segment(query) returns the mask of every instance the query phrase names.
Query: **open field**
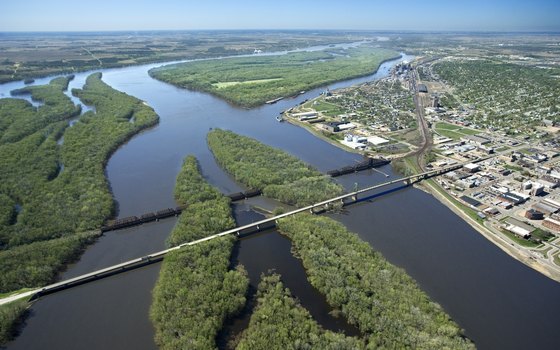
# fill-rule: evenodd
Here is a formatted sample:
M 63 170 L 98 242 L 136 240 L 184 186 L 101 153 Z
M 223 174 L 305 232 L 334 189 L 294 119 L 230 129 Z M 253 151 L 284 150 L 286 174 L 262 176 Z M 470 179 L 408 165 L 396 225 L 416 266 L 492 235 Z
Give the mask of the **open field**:
M 341 33 L 294 31 L 285 32 L 277 31 L 160 31 L 143 32 L 133 31 L 131 32 L 67 33 L 0 33 L 0 83 L 9 81 L 63 73 L 158 62 L 228 56 L 253 53 L 256 49 L 264 52 L 290 50 L 303 47 L 364 40 L 364 35 L 359 33 L 347 35 Z
M 396 51 L 362 46 L 345 50 L 345 55 L 335 54 L 328 50 L 315 52 L 300 52 L 279 56 L 257 56 L 182 63 L 157 68 L 150 70 L 150 75 L 157 79 L 182 87 L 211 93 L 237 105 L 245 107 L 254 107 L 273 99 L 295 95 L 300 92 L 328 84 L 337 81 L 365 75 L 375 72 L 383 61 L 399 56 Z

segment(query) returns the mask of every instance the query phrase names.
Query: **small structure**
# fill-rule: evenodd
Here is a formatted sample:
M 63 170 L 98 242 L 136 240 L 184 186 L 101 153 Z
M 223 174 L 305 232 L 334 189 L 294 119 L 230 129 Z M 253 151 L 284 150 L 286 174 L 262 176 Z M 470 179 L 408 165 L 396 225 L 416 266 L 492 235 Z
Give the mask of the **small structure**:
M 366 141 L 376 146 L 383 145 L 389 143 L 389 140 L 385 139 L 381 137 L 377 136 L 373 135 L 375 136 L 369 136 Z
M 529 199 L 529 196 L 527 196 L 520 194 L 516 192 L 506 192 L 508 193 L 500 194 L 498 197 L 501 201 L 510 203 L 514 205 L 518 205 L 523 203 Z
M 526 239 L 530 237 L 532 232 L 536 229 L 534 227 L 524 223 L 520 221 L 510 217 L 509 217 L 504 220 L 504 224 L 502 227 L 508 231 L 513 233 L 521 237 Z
M 467 172 L 471 173 L 475 173 L 479 171 L 480 170 L 480 166 L 476 164 L 472 163 L 470 163 L 465 165 L 464 164 L 464 168 Z
M 543 222 L 543 226 L 555 231 L 560 232 L 560 221 L 557 220 L 552 218 L 546 218 Z
M 533 220 L 541 220 L 544 218 L 544 214 L 541 212 L 534 209 L 531 209 L 527 210 L 524 216 L 528 219 Z
M 492 141 L 487 138 L 477 135 L 467 135 L 461 137 L 461 140 L 466 142 L 473 143 L 479 146 L 481 146 L 489 143 Z
M 428 93 L 428 89 L 426 85 L 424 84 L 419 84 L 418 87 L 418 91 L 421 93 Z

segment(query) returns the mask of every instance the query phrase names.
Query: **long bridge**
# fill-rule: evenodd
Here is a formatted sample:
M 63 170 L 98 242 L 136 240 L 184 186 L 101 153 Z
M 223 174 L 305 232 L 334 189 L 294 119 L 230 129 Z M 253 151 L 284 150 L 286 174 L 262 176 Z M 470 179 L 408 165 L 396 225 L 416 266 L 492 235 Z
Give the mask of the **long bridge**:
M 336 204 L 345 206 L 369 200 L 407 187 L 417 182 L 444 174 L 461 168 L 468 163 L 477 163 L 494 157 L 494 155 L 481 158 L 465 163 L 461 163 L 444 168 L 425 172 L 386 182 L 341 195 L 330 199 L 252 223 L 221 232 L 204 238 L 182 244 L 157 252 L 76 277 L 48 285 L 44 287 L 9 297 L 0 300 L 0 305 L 21 298 L 31 296 L 31 300 L 63 290 L 135 269 L 161 261 L 169 253 L 187 247 L 228 235 L 246 235 L 266 230 L 275 227 L 277 220 L 303 212 L 320 213 L 330 209 Z M 370 194 L 359 198 L 359 196 L 396 184 L 402 184 L 400 186 L 383 191 Z

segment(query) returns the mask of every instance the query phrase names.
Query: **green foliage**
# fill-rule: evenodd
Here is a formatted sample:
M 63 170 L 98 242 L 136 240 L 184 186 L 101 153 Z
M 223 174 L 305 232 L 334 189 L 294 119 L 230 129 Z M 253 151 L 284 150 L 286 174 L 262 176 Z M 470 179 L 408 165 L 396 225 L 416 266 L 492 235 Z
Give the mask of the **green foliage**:
M 20 99 L 2 99 L 0 103 L 0 144 L 14 143 L 38 131 L 51 124 L 74 117 L 80 114 L 81 108 L 74 105 L 70 99 L 63 93 L 67 88 L 68 84 L 71 79 L 70 77 L 61 77 L 52 80 L 48 85 L 26 87 L 24 88 L 12 91 L 12 94 L 31 94 L 33 100 L 42 102 L 44 104 L 37 109 L 27 102 Z
M 341 311 L 351 324 L 356 325 L 368 338 L 368 348 L 400 348 L 433 349 L 450 348 L 454 349 L 473 348 L 472 344 L 462 336 L 460 328 L 443 312 L 440 306 L 431 301 L 428 297 L 404 271 L 387 262 L 383 257 L 355 235 L 346 230 L 343 226 L 330 218 L 307 215 L 298 215 L 279 220 L 279 230 L 292 240 L 294 251 L 302 260 L 311 284 L 327 297 L 329 304 Z
M 229 270 L 229 259 L 235 239 L 231 235 L 185 248 L 167 255 L 162 266 L 158 282 L 153 293 L 153 302 L 150 313 L 152 321 L 156 330 L 156 342 L 161 349 L 216 349 L 215 339 L 225 320 L 240 311 L 246 302 L 245 295 L 248 285 L 248 279 L 245 271 L 241 266 L 235 270 Z
M 238 350 L 293 349 L 364 349 L 364 343 L 357 338 L 347 337 L 342 334 L 324 330 L 312 318 L 308 311 L 301 306 L 291 295 L 289 290 L 284 288 L 279 275 L 263 276 L 258 289 L 258 304 L 251 318 L 249 326 L 244 332 L 237 348 Z
M 244 307 L 246 300 L 245 296 L 249 283 L 246 271 L 241 265 L 235 270 L 229 270 L 231 253 L 235 239 L 232 235 L 193 245 L 167 255 L 162 266 L 159 279 L 154 291 L 150 315 L 156 331 L 156 342 L 161 349 L 211 349 L 216 348 L 215 338 L 226 319 L 236 314 Z M 230 199 L 221 195 L 220 192 L 205 182 L 200 173 L 196 159 L 190 155 L 185 160 L 177 179 L 175 194 L 178 201 L 190 204 L 182 213 L 169 239 L 169 244 L 174 245 L 202 238 L 234 227 L 235 223 L 231 215 Z
M 208 134 L 208 143 L 218 163 L 228 171 L 237 180 L 251 188 L 261 189 L 266 196 L 278 199 L 284 202 L 300 206 L 308 205 L 318 201 L 333 197 L 342 193 L 342 188 L 331 182 L 330 178 L 313 169 L 298 159 L 282 151 L 263 144 L 253 139 L 236 134 L 230 131 L 215 129 Z
M 87 103 L 96 107 L 96 112 L 85 113 L 74 126 L 69 127 L 67 121 L 61 121 L 80 112 L 63 92 L 67 86 L 69 78 L 56 78 L 49 85 L 28 87 L 17 92 L 30 92 L 33 99 L 42 101 L 43 105 L 36 109 L 24 100 L 0 99 L 0 128 L 2 135 L 0 145 L 0 193 L 0 247 L 10 250 L 18 246 L 63 237 L 69 237 L 76 233 L 98 228 L 112 213 L 113 201 L 104 172 L 105 163 L 113 151 L 135 133 L 157 122 L 158 118 L 154 111 L 140 100 L 115 90 L 102 82 L 100 73 L 89 76 L 83 90 L 73 91 Z M 36 254 L 51 256 L 40 266 L 32 259 L 27 261 L 26 255 L 14 254 L 12 264 L 18 267 L 17 271 L 29 270 L 30 274 L 16 278 L 0 274 L 0 286 L 17 289 L 44 284 L 50 281 L 68 258 L 77 255 L 83 244 L 68 244 L 77 250 L 73 253 L 63 250 L 39 253 L 34 251 L 41 245 L 28 247 Z M 65 141 L 61 144 L 56 143 L 63 135 Z M 19 123 L 30 124 L 25 127 L 19 128 Z M 40 271 L 45 271 L 45 276 L 40 276 Z M 16 213 L 16 204 L 21 211 Z
M 177 178 L 174 193 L 176 199 L 180 204 L 185 204 L 201 202 L 223 198 L 222 194 L 217 190 L 206 182 L 200 172 L 196 158 L 193 156 L 188 156 L 185 160 Z
M 24 318 L 28 303 L 27 304 L 27 300 L 19 300 L 0 306 L 0 346 L 4 344 L 13 339 L 15 333 L 22 319 Z
M 333 82 L 369 74 L 375 71 L 383 61 L 399 56 L 396 52 L 384 49 L 361 47 L 347 50 L 346 55 L 334 55 L 326 51 L 318 52 L 300 52 L 277 56 L 257 56 L 193 62 L 174 64 L 150 70 L 149 74 L 157 79 L 182 87 L 208 92 L 234 103 L 246 107 L 254 107 L 276 98 L 295 95 L 301 91 L 323 86 Z
M 82 233 L 67 237 L 29 244 L 12 248 L 8 250 L 0 251 L 0 293 L 16 290 L 21 288 L 21 286 L 34 287 L 40 287 L 50 283 L 61 270 L 68 264 L 78 259 L 83 249 L 97 238 L 97 234 L 87 233 Z
M 14 219 L 16 214 L 15 207 L 16 203 L 8 196 L 4 194 L 0 193 L 0 227 L 10 225 Z
M 329 194 L 328 197 L 333 197 L 341 193 L 340 186 L 332 182 L 325 176 L 317 176 L 313 177 L 308 177 L 299 179 L 289 183 L 275 185 L 273 184 L 265 187 L 263 192 L 266 197 L 274 198 L 282 202 L 292 205 L 298 205 L 302 206 L 319 202 L 327 198 L 326 194 Z

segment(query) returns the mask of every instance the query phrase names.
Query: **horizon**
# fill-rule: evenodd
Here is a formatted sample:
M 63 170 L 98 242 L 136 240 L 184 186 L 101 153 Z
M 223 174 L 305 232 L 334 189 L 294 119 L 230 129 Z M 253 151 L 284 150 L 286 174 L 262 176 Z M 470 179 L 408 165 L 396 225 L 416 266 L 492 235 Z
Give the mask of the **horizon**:
M 354 33 L 402 34 L 560 34 L 560 29 L 554 30 L 513 30 L 509 31 L 503 30 L 410 30 L 402 30 L 396 29 L 392 30 L 376 29 L 336 29 L 314 28 L 301 29 L 291 28 L 218 28 L 214 29 L 210 28 L 198 29 L 194 28 L 192 29 L 139 29 L 99 30 L 39 30 L 35 31 L 27 30 L 22 30 L 6 31 L 0 30 L 0 34 L 94 34 L 105 33 L 109 34 L 126 33 L 153 33 L 194 32 L 252 32 L 256 31 L 269 32 L 331 32 L 339 33 L 343 32 Z
M 91 6 L 66 0 L 55 0 L 47 2 L 36 0 L 4 4 L 0 19 L 0 32 L 106 32 L 129 31 L 280 30 L 390 31 L 454 32 L 560 32 L 560 25 L 555 15 L 560 12 L 560 3 L 552 0 L 537 0 L 530 3 L 518 0 L 509 1 L 501 0 L 494 1 L 474 0 L 467 3 L 458 3 L 439 0 L 428 0 L 421 2 L 410 0 L 403 0 L 396 4 L 386 1 L 369 2 L 365 0 L 351 0 L 344 3 L 328 0 L 318 3 L 307 0 L 287 0 L 280 5 L 249 0 L 232 3 L 225 0 L 213 0 L 201 3 L 175 0 L 161 0 L 156 4 L 147 0 L 125 0 L 114 3 L 107 0 L 99 0 L 95 6 L 102 12 L 91 14 Z

